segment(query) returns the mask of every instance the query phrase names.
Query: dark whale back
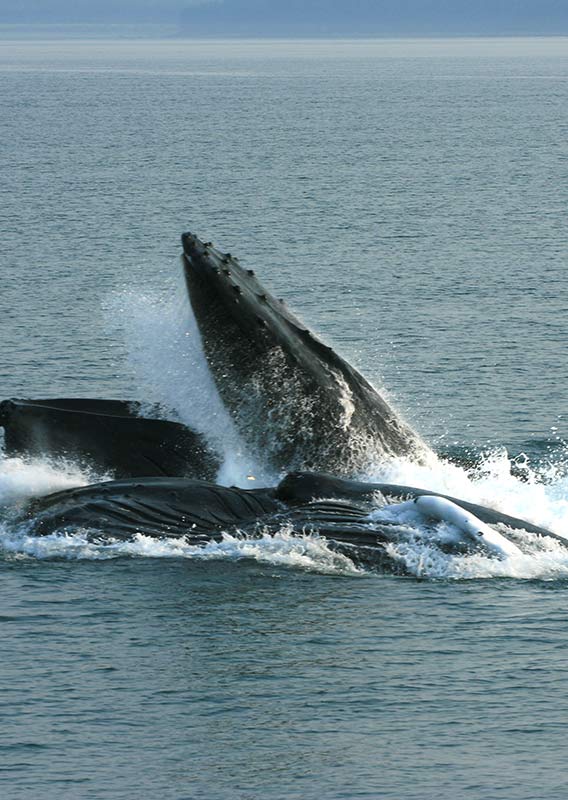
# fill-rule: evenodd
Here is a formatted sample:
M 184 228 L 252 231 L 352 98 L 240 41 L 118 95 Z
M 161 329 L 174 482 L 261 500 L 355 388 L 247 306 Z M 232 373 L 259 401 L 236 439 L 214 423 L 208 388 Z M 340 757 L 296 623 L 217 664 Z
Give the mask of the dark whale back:
M 232 487 L 225 487 L 199 480 L 162 478 L 112 481 L 57 492 L 30 502 L 16 523 L 26 522 L 30 534 L 43 536 L 56 532 L 85 532 L 92 541 L 131 540 L 140 534 L 154 538 L 181 539 L 194 546 L 220 541 L 226 533 L 256 537 L 266 534 L 273 535 L 284 528 L 299 534 L 313 531 L 326 538 L 335 546 L 346 547 L 351 558 L 378 564 L 386 559 L 382 544 L 387 540 L 378 527 L 370 530 L 367 518 L 368 508 L 348 501 L 333 501 L 311 502 L 291 508 L 279 500 L 272 489 L 248 490 Z
M 205 481 L 177 478 L 153 478 L 113 481 L 62 491 L 32 501 L 13 522 L 26 525 L 27 533 L 45 535 L 55 532 L 82 532 L 92 541 L 133 540 L 138 534 L 154 538 L 180 539 L 188 544 L 200 546 L 219 541 L 227 534 L 257 538 L 265 534 L 273 535 L 281 531 L 298 535 L 313 532 L 326 539 L 331 547 L 349 556 L 354 562 L 367 564 L 398 572 L 405 569 L 390 553 L 387 544 L 406 532 L 395 520 L 370 518 L 369 513 L 376 505 L 376 493 L 380 492 L 391 499 L 406 499 L 432 493 L 410 487 L 349 481 L 320 474 L 293 473 L 289 475 L 274 489 L 250 490 L 216 485 Z M 453 502 L 474 513 L 482 521 L 550 536 L 566 544 L 566 540 L 528 523 L 451 497 Z
M 209 448 L 203 437 L 182 424 L 160 419 L 150 419 L 138 416 L 139 404 L 131 401 L 76 398 L 32 400 L 12 399 L 0 403 L 0 426 L 4 427 L 5 448 L 7 455 L 45 456 L 78 461 L 100 472 L 109 471 L 120 477 L 163 476 L 183 476 L 213 479 L 219 467 L 219 461 Z
M 284 507 L 273 495 L 271 490 L 241 490 L 194 479 L 156 477 L 133 480 L 116 480 L 57 492 L 35 500 L 24 510 L 34 534 L 43 535 L 56 531 L 83 528 L 97 530 L 108 537 L 129 538 L 138 533 L 154 537 L 186 537 L 193 542 L 200 543 L 221 538 L 222 532 L 255 523 L 259 519 Z

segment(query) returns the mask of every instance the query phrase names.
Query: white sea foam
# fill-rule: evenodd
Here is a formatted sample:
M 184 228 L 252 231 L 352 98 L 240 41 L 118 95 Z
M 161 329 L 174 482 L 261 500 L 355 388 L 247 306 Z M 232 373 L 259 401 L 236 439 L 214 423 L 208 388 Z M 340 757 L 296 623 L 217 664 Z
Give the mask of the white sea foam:
M 80 469 L 77 465 L 62 460 L 52 461 L 43 459 L 2 458 L 0 453 L 0 507 L 10 508 L 35 497 L 102 480 L 109 476 L 100 475 Z
M 257 538 L 249 538 L 225 534 L 221 542 L 212 542 L 202 546 L 191 545 L 183 540 L 170 538 L 159 539 L 139 534 L 132 540 L 101 543 L 93 542 L 88 531 L 69 533 L 60 532 L 42 537 L 30 535 L 24 526 L 12 531 L 0 525 L 0 548 L 5 558 L 14 559 L 26 558 L 80 560 L 105 560 L 124 557 L 179 558 L 201 561 L 208 560 L 250 560 L 274 566 L 292 568 L 321 574 L 355 576 L 365 574 L 349 558 L 332 550 L 323 539 L 315 534 L 295 536 L 289 528 L 285 527 L 275 534 L 266 533 Z
M 510 457 L 504 448 L 486 454 L 473 468 L 462 467 L 443 459 L 437 459 L 434 463 L 424 466 L 400 459 L 394 459 L 372 469 L 363 477 L 367 480 L 419 487 L 481 505 L 524 519 L 568 538 L 568 478 L 563 469 L 552 464 L 532 466 L 525 461 L 521 477 L 514 472 L 518 462 Z
M 500 578 L 552 580 L 568 577 L 568 550 L 557 542 L 549 539 L 549 547 L 501 560 L 480 554 L 462 555 L 449 555 L 444 553 L 432 543 L 415 541 L 387 545 L 387 551 L 390 556 L 411 574 L 421 578 L 454 580 Z

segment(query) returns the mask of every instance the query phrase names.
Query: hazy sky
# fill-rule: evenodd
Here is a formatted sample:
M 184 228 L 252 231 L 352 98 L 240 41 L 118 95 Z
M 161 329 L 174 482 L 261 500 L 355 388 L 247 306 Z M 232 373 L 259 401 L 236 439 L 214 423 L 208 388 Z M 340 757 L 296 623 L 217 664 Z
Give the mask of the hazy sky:
M 176 26 L 186 35 L 207 36 L 286 35 L 305 36 L 453 35 L 568 34 L 568 0 L 0 0 L 0 23 L 111 23 L 122 22 L 133 24 L 147 22 L 166 23 Z

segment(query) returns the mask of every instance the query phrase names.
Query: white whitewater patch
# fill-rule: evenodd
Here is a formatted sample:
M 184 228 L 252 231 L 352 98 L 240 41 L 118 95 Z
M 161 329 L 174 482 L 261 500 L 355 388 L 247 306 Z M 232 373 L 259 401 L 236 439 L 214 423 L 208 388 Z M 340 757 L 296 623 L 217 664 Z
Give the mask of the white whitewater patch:
M 480 554 L 462 555 L 447 555 L 433 544 L 426 541 L 416 541 L 387 545 L 387 552 L 411 574 L 417 577 L 435 580 L 456 580 L 502 578 L 542 580 L 548 581 L 568 578 L 568 550 L 555 540 L 545 540 L 538 537 L 540 541 L 533 552 L 524 553 L 501 560 Z
M 355 406 L 353 402 L 353 395 L 346 381 L 340 373 L 334 373 L 334 378 L 338 386 L 342 408 L 342 418 L 340 422 L 341 426 L 344 431 L 348 431 L 355 410 Z
M 519 459 L 512 460 L 504 448 L 488 453 L 475 467 L 467 469 L 443 459 L 437 459 L 432 463 L 425 466 L 399 459 L 394 459 L 371 469 L 360 479 L 365 480 L 418 487 L 488 507 L 509 515 L 526 520 L 568 538 L 568 476 L 563 468 L 553 464 L 532 467 L 526 459 L 522 463 L 522 480 L 514 471 L 515 466 L 519 472 Z
M 0 453 L 0 507 L 16 507 L 32 498 L 103 480 L 109 477 L 105 475 L 97 475 L 91 472 L 83 471 L 75 464 L 63 461 L 51 461 L 44 459 L 3 458 Z
M 534 523 L 567 538 L 566 547 L 556 540 L 520 531 L 510 531 L 503 527 L 500 531 L 510 537 L 522 552 L 502 558 L 480 553 L 458 555 L 445 553 L 442 548 L 445 543 L 455 543 L 459 538 L 459 531 L 447 522 L 427 523 L 413 503 L 403 503 L 380 507 L 369 516 L 377 521 L 384 519 L 399 523 L 403 532 L 400 542 L 387 545 L 388 554 L 411 574 L 421 578 L 450 580 L 503 578 L 553 580 L 568 577 L 568 479 L 563 469 L 552 464 L 534 470 L 527 461 L 523 461 L 522 478 L 512 473 L 514 466 L 519 471 L 519 460 L 512 461 L 504 449 L 488 454 L 475 468 L 466 469 L 441 459 L 437 463 L 426 467 L 396 459 L 365 476 L 367 480 L 419 487 L 473 502 Z
M 104 560 L 129 557 L 190 559 L 198 561 L 225 560 L 231 561 L 250 560 L 263 564 L 329 575 L 357 576 L 364 575 L 364 571 L 356 567 L 349 558 L 330 549 L 324 539 L 314 534 L 294 536 L 291 530 L 285 527 L 273 535 L 267 533 L 255 539 L 225 534 L 221 542 L 212 542 L 204 546 L 191 545 L 180 539 L 156 539 L 139 533 L 134 540 L 98 543 L 89 540 L 89 531 L 78 532 L 68 535 L 62 532 L 43 537 L 30 536 L 24 526 L 14 532 L 0 526 L 0 549 L 5 558 L 18 560 L 23 558 L 79 560 Z
M 408 573 L 419 578 L 445 580 L 504 578 L 551 580 L 568 577 L 568 548 L 555 540 L 520 531 L 511 532 L 502 527 L 502 532 L 510 536 L 516 546 L 516 552 L 505 557 L 499 557 L 489 552 L 468 552 L 461 554 L 443 552 L 445 545 L 456 545 L 463 540 L 462 532 L 452 524 L 443 521 L 426 523 L 417 506 L 410 501 L 381 507 L 369 517 L 375 521 L 386 520 L 398 523 L 400 540 L 387 545 L 386 550 L 390 557 Z

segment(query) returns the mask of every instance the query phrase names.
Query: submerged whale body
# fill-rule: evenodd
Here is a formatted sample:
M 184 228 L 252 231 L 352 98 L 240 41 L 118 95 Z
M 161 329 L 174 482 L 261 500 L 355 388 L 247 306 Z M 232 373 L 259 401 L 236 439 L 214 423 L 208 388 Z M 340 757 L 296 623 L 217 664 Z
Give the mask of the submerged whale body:
M 418 516 L 435 537 L 439 523 L 451 525 L 453 533 L 438 537 L 438 545 L 447 552 L 481 552 L 501 559 L 520 554 L 515 530 L 565 540 L 541 528 L 499 512 L 419 488 L 353 480 L 371 461 L 398 456 L 421 461 L 434 454 L 360 374 L 311 332 L 247 270 L 234 258 L 184 233 L 182 258 L 189 297 L 202 339 L 204 353 L 219 392 L 240 433 L 253 452 L 262 454 L 284 477 L 275 488 L 241 489 L 212 483 L 222 461 L 204 436 L 177 422 L 142 417 L 140 402 L 84 399 L 8 400 L 0 404 L 0 424 L 4 429 L 4 450 L 9 454 L 66 457 L 112 473 L 117 479 L 55 493 L 32 501 L 11 520 L 36 536 L 81 530 L 97 541 L 133 539 L 140 534 L 158 538 L 177 538 L 199 547 L 220 540 L 227 534 L 256 537 L 286 529 L 297 535 L 313 530 L 352 559 L 404 572 L 392 548 L 415 534 L 403 515 Z M 381 513 L 381 508 L 393 506 L 400 516 Z

